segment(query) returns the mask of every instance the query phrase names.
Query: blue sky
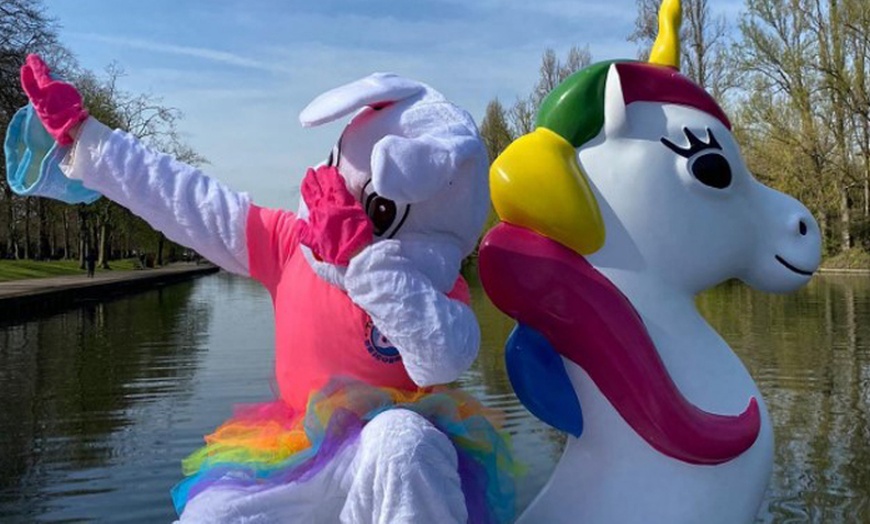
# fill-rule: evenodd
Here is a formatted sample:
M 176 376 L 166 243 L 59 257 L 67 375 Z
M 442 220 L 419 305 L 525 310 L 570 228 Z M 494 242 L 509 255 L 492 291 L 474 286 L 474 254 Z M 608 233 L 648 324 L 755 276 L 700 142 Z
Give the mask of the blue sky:
M 198 0 L 71 0 L 46 2 L 47 11 L 59 21 L 61 39 L 84 67 L 100 73 L 114 61 L 127 72 L 120 85 L 128 91 L 153 94 L 185 113 L 180 128 L 187 142 L 211 162 L 203 169 L 239 191 L 247 191 L 262 205 L 296 208 L 299 182 L 307 167 L 321 162 L 328 154 L 345 121 L 313 129 L 301 129 L 297 114 L 319 93 L 377 71 L 390 71 L 426 82 L 469 111 L 479 123 L 487 103 L 497 95 L 506 104 L 528 93 L 535 82 L 541 53 L 550 46 L 562 56 L 573 45 L 589 45 L 595 60 L 635 56 L 635 46 L 625 40 L 634 26 L 635 0 Z M 733 16 L 740 8 L 741 0 L 710 0 L 715 10 Z

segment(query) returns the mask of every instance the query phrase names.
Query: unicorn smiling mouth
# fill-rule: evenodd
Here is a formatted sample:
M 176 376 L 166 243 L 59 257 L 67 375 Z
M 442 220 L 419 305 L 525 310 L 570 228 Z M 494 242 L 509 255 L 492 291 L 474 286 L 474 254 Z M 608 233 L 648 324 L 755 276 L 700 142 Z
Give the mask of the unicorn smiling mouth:
M 775 255 L 775 259 L 781 264 L 790 270 L 801 275 L 807 276 L 811 276 L 815 273 L 812 271 L 806 271 L 798 268 L 786 261 L 785 259 L 778 255 Z

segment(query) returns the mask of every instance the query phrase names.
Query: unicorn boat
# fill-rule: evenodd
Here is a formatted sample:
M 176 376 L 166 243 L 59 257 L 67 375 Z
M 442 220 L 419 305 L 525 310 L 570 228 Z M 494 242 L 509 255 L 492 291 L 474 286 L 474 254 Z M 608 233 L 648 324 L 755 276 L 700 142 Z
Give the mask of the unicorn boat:
M 493 203 L 503 222 L 488 234 L 480 250 L 480 271 L 484 287 L 494 304 L 519 322 L 506 347 L 507 368 L 516 393 L 533 414 L 569 434 L 564 452 L 547 484 L 519 518 L 520 523 L 737 523 L 754 521 L 774 464 L 772 424 L 760 392 L 741 361 L 696 309 L 694 298 L 699 293 L 733 277 L 767 292 L 788 292 L 806 284 L 820 263 L 820 235 L 817 223 L 801 203 L 758 182 L 746 168 L 726 114 L 707 92 L 678 72 L 679 0 L 665 0 L 660 13 L 660 33 L 649 62 L 616 61 L 594 64 L 566 79 L 542 104 L 535 131 L 515 141 L 494 163 L 490 173 Z

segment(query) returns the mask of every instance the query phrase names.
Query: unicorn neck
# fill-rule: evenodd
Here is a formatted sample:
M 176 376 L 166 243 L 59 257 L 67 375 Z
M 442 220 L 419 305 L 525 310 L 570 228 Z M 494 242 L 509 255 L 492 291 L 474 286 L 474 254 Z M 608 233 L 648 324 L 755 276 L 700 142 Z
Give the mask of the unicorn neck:
M 697 320 L 706 323 L 696 308 L 693 293 L 679 289 L 664 280 L 653 277 L 647 274 L 629 270 L 595 266 L 597 270 L 607 277 L 630 301 L 634 307 L 644 318 L 658 319 L 678 319 L 682 322 Z

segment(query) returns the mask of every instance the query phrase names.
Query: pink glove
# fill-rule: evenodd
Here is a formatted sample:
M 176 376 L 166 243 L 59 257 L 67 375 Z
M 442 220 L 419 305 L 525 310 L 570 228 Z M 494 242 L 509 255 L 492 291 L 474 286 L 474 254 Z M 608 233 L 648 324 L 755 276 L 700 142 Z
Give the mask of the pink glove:
M 315 170 L 309 168 L 301 186 L 301 194 L 310 212 L 307 221 L 299 220 L 296 225 L 299 231 L 300 242 L 311 249 L 315 256 L 329 263 L 346 267 L 352 257 L 373 241 L 373 227 L 361 204 L 355 200 L 346 187 L 344 180 L 335 167 L 323 166 Z
M 88 117 L 88 113 L 84 108 L 81 94 L 71 84 L 51 78 L 49 69 L 39 56 L 31 54 L 27 57 L 25 65 L 21 67 L 20 78 L 21 84 L 42 123 L 50 135 L 61 145 L 70 145 L 73 141 L 70 131 Z

